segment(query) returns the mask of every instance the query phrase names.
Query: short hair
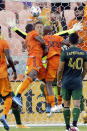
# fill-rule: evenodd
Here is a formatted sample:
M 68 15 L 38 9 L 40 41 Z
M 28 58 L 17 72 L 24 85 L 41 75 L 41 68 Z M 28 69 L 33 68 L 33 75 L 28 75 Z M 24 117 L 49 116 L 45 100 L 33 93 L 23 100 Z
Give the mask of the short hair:
M 69 39 L 70 43 L 74 45 L 77 44 L 78 44 L 79 37 L 76 33 L 72 33 L 69 37 Z
M 33 24 L 27 24 L 25 28 L 26 29 L 26 33 L 30 32 L 35 29 L 34 28 Z
M 52 27 L 50 26 L 45 26 L 44 29 L 44 35 L 51 34 L 52 32 Z
M 81 6 L 77 7 L 74 8 L 74 11 L 80 10 L 80 11 L 84 10 L 84 8 L 81 4 Z
M 34 25 L 34 26 L 38 24 L 42 24 L 43 25 L 42 21 L 37 21 Z

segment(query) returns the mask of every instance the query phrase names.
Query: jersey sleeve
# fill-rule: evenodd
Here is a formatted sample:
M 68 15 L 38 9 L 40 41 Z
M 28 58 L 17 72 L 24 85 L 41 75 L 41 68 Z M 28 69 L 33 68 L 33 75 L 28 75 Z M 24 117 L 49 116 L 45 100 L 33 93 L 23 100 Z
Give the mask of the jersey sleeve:
M 31 34 L 32 38 L 34 38 L 39 35 L 38 34 L 36 31 L 32 31 Z
M 56 36 L 56 38 L 59 44 L 60 43 L 61 44 L 64 39 L 64 38 L 60 36 Z
M 61 44 L 64 39 L 63 37 L 59 36 L 59 40 Z
M 66 54 L 65 51 L 62 51 L 61 53 L 60 60 L 63 62 L 65 62 L 65 58 Z
M 9 49 L 10 48 L 8 42 L 4 40 L 3 41 L 3 50 Z

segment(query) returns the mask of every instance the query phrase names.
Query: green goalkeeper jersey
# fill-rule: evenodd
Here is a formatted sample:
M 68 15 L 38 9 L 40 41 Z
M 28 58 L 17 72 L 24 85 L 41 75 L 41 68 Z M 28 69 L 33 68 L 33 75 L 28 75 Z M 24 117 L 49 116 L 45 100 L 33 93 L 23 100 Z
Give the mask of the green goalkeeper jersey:
M 64 70 L 62 80 L 62 84 L 63 88 L 70 89 L 75 89 L 82 88 L 82 75 L 83 63 L 86 62 L 87 62 L 87 56 L 86 52 L 77 47 L 73 46 L 75 47 L 70 47 L 69 49 L 62 52 L 61 55 L 61 61 L 64 62 L 65 62 Z

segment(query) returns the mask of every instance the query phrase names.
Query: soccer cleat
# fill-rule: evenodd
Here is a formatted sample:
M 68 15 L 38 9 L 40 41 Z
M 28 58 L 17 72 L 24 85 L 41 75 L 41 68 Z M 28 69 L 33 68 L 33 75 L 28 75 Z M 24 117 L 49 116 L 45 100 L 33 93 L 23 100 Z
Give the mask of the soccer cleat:
M 46 113 L 50 113 L 51 109 L 51 106 L 48 102 L 46 105 Z
M 53 112 L 51 112 L 47 114 L 47 117 L 50 118 L 53 114 Z
M 72 131 L 69 129 L 67 130 L 66 128 L 66 131 Z
M 0 120 L 3 125 L 5 129 L 5 130 L 9 130 L 9 127 L 7 121 L 4 114 L 3 116 L 2 114 L 2 118 L 1 116 Z
M 47 114 L 48 119 L 49 118 L 54 114 L 52 113 L 61 112 L 62 108 L 63 108 L 62 103 L 61 105 L 57 105 L 57 107 L 55 104 L 55 106 L 51 108 L 51 110 L 49 114 Z
M 62 104 L 56 106 L 55 104 L 55 106 L 51 108 L 51 112 L 53 112 L 53 113 L 57 111 L 60 112 L 61 111 L 63 107 Z
M 78 128 L 73 126 L 73 127 L 70 128 L 70 131 L 79 131 L 79 129 Z
M 12 99 L 12 101 L 16 103 L 18 106 L 22 107 L 22 104 L 21 97 L 14 96 Z
M 21 124 L 20 125 L 18 124 L 16 128 L 31 128 L 29 127 L 25 126 Z

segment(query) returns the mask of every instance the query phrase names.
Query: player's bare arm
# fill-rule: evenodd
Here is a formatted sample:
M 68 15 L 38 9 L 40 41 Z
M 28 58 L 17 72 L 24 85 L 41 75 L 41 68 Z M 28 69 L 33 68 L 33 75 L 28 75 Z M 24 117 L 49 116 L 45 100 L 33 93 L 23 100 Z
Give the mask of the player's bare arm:
M 10 55 L 10 53 L 8 49 L 4 50 L 4 51 L 9 64 L 12 68 L 14 77 L 13 76 L 14 81 L 17 77 L 16 70 L 12 59 Z
M 63 74 L 65 62 L 60 61 L 59 67 L 57 73 L 57 86 L 60 87 L 61 85 L 62 74 Z
M 14 66 L 15 65 L 19 64 L 19 61 L 15 60 L 16 61 L 13 61 Z M 11 67 L 9 63 L 7 66 L 7 68 L 10 68 Z
M 82 78 L 83 80 L 87 72 L 87 62 L 84 62 L 82 75 Z

